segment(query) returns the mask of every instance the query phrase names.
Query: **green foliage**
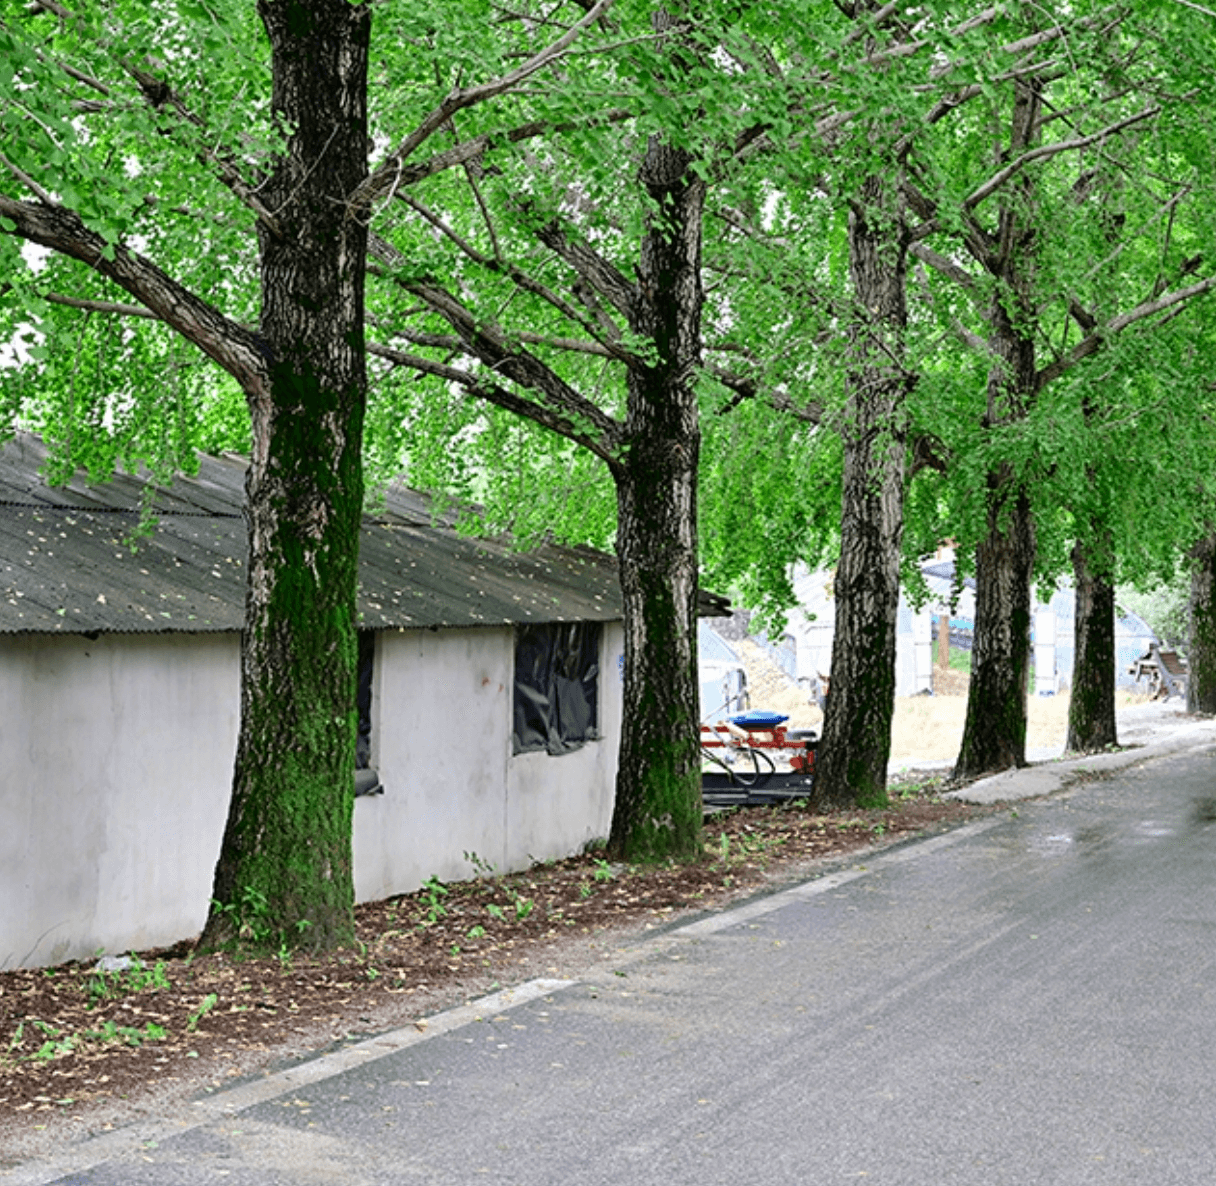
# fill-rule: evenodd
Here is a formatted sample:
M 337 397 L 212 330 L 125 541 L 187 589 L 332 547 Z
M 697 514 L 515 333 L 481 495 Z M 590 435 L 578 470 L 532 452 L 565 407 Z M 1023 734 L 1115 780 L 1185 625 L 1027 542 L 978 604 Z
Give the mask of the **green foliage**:
M 1119 609 L 1137 614 L 1146 622 L 1166 645 L 1186 648 L 1189 632 L 1189 611 L 1190 583 L 1188 574 L 1183 569 L 1168 582 L 1150 588 L 1140 589 L 1130 585 L 1121 585 L 1116 590 L 1116 599 Z
M 425 917 L 421 926 L 432 925 L 448 913 L 442 899 L 448 896 L 449 891 L 437 877 L 433 875 L 423 883 L 422 889 L 423 903 L 425 910 Z
M 142 1027 L 122 1025 L 108 1019 L 95 1028 L 70 1031 L 36 1018 L 30 1018 L 18 1023 L 1 1061 L 46 1063 L 71 1055 L 90 1044 L 107 1044 L 119 1042 L 132 1047 L 139 1047 L 148 1042 L 163 1040 L 166 1036 L 166 1030 L 156 1023 L 148 1022 Z M 30 1051 L 25 1050 L 27 1022 L 38 1044 Z
M 275 917 L 267 894 L 252 884 L 246 884 L 241 889 L 237 900 L 224 904 L 213 898 L 212 903 L 213 912 L 227 919 L 234 946 L 258 950 L 284 949 L 286 935 L 280 921 Z M 295 931 L 302 936 L 311 926 L 310 920 L 300 919 L 295 923 Z
M 85 987 L 90 1007 L 94 1006 L 105 1000 L 170 987 L 164 960 L 149 967 L 136 957 L 132 957 L 129 967 L 109 971 L 99 968 L 90 973 L 85 982 Z

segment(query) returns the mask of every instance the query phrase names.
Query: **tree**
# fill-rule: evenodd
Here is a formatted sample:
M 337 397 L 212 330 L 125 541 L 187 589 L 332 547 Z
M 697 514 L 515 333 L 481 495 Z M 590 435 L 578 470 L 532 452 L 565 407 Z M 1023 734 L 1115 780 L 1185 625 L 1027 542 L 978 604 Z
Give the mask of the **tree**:
M 1065 751 L 1089 754 L 1118 744 L 1115 708 L 1115 587 L 1109 566 L 1110 550 L 1100 551 L 1098 564 L 1091 560 L 1091 547 L 1078 539 L 1073 549 L 1075 597 L 1075 646 Z M 1103 534 L 1100 528 L 1096 534 L 1098 548 L 1103 544 Z
M 453 388 L 547 429 L 599 458 L 612 480 L 616 505 L 615 538 L 625 602 L 625 713 L 610 850 L 632 860 L 702 855 L 696 664 L 697 516 L 704 290 L 702 271 L 703 214 L 708 194 L 766 127 L 746 81 L 758 44 L 733 5 L 672 6 L 618 30 L 628 47 L 614 73 L 614 108 L 573 136 L 548 136 L 542 153 L 525 150 L 497 155 L 458 191 L 448 184 L 408 200 L 423 229 L 435 230 L 449 254 L 424 275 L 395 274 L 393 281 L 423 304 L 416 324 L 395 326 L 400 345 L 380 352 L 387 361 L 442 381 L 447 400 Z M 625 177 L 609 163 L 630 161 Z
M 1189 604 L 1189 619 L 1187 701 L 1187 712 L 1211 714 L 1216 712 L 1216 533 L 1208 532 L 1191 549 L 1191 590 Z
M 242 646 L 242 708 L 231 803 L 204 942 L 330 948 L 354 937 L 350 845 L 355 735 L 355 581 L 363 489 L 361 437 L 366 395 L 364 286 L 370 222 L 377 194 L 460 161 L 460 153 L 404 163 L 457 112 L 503 92 L 551 63 L 610 6 L 601 0 L 557 39 L 508 72 L 451 91 L 428 112 L 425 87 L 399 104 L 417 126 L 369 170 L 368 71 L 374 8 L 342 0 L 260 0 L 256 23 L 248 5 L 84 6 L 76 13 L 51 0 L 5 15 L 4 149 L 0 220 L 14 293 L 39 313 L 44 279 L 19 273 L 14 239 L 36 244 L 76 263 L 49 270 L 54 279 L 101 278 L 138 302 L 133 308 L 87 295 L 75 304 L 98 313 L 151 315 L 233 377 L 249 405 L 253 448 L 248 482 L 249 564 L 246 626 Z M 232 273 L 207 287 L 188 283 L 211 251 L 231 252 Z M 393 33 L 421 44 L 443 39 L 424 14 L 409 14 Z M 259 303 L 256 328 L 242 317 Z

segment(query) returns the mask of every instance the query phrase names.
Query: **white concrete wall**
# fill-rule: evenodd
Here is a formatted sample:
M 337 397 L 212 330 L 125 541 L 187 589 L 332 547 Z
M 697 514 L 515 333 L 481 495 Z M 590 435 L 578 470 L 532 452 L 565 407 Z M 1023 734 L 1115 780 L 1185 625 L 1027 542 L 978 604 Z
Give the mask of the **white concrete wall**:
M 41 965 L 172 943 L 197 932 L 204 922 L 229 798 L 239 710 L 239 650 L 234 635 L 109 635 L 92 642 L 80 636 L 6 636 L 0 641 L 0 968 Z
M 601 646 L 600 739 L 558 758 L 543 753 L 511 754 L 514 633 L 510 627 L 458 630 L 389 632 L 380 634 L 376 657 L 372 715 L 372 754 L 386 794 L 361 798 L 355 802 L 354 863 L 358 901 L 374 900 L 415 889 L 431 876 L 453 881 L 474 875 L 465 852 L 502 871 L 526 868 L 533 860 L 571 855 L 590 839 L 607 835 L 613 799 L 622 698 L 619 657 L 624 647 L 620 623 L 606 623 Z
M 0 968 L 42 965 L 169 944 L 198 934 L 205 918 L 228 805 L 239 713 L 239 642 L 235 635 L 30 636 L 0 636 Z M 514 633 L 510 627 L 380 634 L 373 692 L 373 758 L 387 793 L 355 801 L 354 864 L 357 899 L 368 901 L 417 888 L 431 874 L 448 881 L 473 875 L 465 851 L 505 872 L 577 851 L 590 839 L 608 834 L 622 713 L 621 624 L 606 623 L 601 657 L 600 740 L 562 757 L 510 754 Z

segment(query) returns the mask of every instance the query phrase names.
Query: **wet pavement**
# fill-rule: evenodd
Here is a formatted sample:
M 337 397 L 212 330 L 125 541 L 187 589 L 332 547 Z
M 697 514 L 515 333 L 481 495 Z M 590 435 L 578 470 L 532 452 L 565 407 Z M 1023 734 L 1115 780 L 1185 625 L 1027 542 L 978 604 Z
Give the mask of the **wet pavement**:
M 540 982 L 434 1019 L 428 1029 L 387 1035 L 198 1102 L 189 1110 L 65 1149 L 58 1158 L 0 1174 L 0 1183 L 194 1184 L 368 1183 L 690 1186 L 861 1182 L 902 1186 L 1106 1183 L 1193 1186 L 1216 1178 L 1216 753 L 1209 733 L 1194 733 L 1107 775 L 939 836 L 894 847 L 817 879 L 679 927 L 628 950 L 576 983 Z

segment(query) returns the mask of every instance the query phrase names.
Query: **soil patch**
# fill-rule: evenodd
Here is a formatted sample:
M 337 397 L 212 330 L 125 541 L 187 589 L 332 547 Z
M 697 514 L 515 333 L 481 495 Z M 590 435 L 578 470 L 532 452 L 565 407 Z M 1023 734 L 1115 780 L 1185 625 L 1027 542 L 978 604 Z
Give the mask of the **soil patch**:
M 358 948 L 323 958 L 275 957 L 237 961 L 223 955 L 194 956 L 191 944 L 142 953 L 125 969 L 98 971 L 94 962 L 0 973 L 0 1162 L 0 1170 L 70 1140 L 115 1127 L 286 1062 L 413 1022 L 421 1027 L 427 1014 L 537 976 L 569 977 L 649 930 L 778 884 L 813 875 L 867 849 L 947 828 L 990 810 L 940 798 L 947 785 L 939 776 L 912 776 L 893 784 L 890 810 L 819 813 L 806 804 L 733 810 L 707 820 L 705 862 L 643 867 L 613 865 L 593 853 L 500 878 L 485 866 L 469 869 L 473 880 L 445 885 L 433 881 L 419 891 L 357 908 Z

